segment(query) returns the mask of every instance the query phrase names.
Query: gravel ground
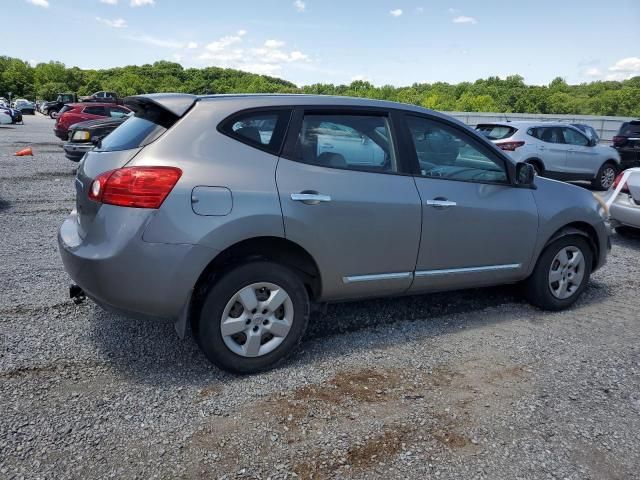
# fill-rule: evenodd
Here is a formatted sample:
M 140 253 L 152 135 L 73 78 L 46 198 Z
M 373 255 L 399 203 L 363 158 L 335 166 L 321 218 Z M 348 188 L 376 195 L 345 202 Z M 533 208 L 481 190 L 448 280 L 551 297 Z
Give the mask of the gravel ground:
M 65 159 L 48 118 L 26 116 L 24 126 L 0 126 L 0 478 L 56 479 L 119 478 L 340 478 L 633 479 L 640 470 L 640 239 L 615 238 L 608 265 L 595 274 L 585 295 L 571 311 L 546 314 L 523 303 L 511 287 L 333 305 L 326 314 L 315 314 L 301 352 L 279 370 L 251 377 L 233 377 L 208 364 L 192 339 L 178 340 L 170 323 L 136 321 L 104 312 L 89 301 L 77 307 L 66 298 L 68 281 L 57 254 L 56 229 L 73 205 L 73 164 Z M 13 157 L 14 151 L 32 145 L 34 157 Z

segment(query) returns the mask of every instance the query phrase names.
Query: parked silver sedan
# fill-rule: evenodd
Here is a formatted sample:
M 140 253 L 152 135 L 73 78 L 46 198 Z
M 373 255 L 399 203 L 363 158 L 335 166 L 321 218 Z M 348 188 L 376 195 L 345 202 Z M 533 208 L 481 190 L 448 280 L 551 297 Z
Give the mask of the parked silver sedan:
M 630 232 L 630 229 L 636 229 L 638 234 L 640 234 L 640 167 L 627 170 L 619 175 L 604 200 L 609 204 L 609 213 L 611 226 L 616 229 L 619 233 L 624 234 Z
M 592 272 L 604 265 L 610 244 L 602 210 L 591 192 L 575 186 L 534 176 L 531 164 L 515 162 L 484 137 L 451 117 L 418 107 L 389 102 L 340 97 L 293 95 L 248 95 L 204 96 L 161 94 L 131 97 L 126 101 L 136 114 L 111 133 L 78 164 L 76 207 L 59 229 L 59 248 L 66 270 L 76 284 L 69 293 L 89 296 L 102 306 L 132 315 L 171 318 L 182 335 L 188 323 L 205 355 L 220 368 L 246 374 L 271 368 L 296 349 L 307 326 L 312 305 L 346 300 L 520 283 L 531 304 L 554 311 L 572 306 L 586 287 Z

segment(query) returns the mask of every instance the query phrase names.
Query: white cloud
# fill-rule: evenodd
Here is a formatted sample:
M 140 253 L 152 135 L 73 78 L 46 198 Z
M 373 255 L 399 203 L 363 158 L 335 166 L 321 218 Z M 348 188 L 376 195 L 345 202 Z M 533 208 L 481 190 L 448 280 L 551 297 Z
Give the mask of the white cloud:
M 285 49 L 285 42 L 277 39 L 267 39 L 261 47 L 253 48 L 244 46 L 243 36 L 247 33 L 239 30 L 235 36 L 226 36 L 208 44 L 196 59 L 206 64 L 229 68 L 233 68 L 263 74 L 277 76 L 282 70 L 284 65 L 291 64 L 298 64 L 302 65 L 310 62 L 309 56 L 300 50 L 295 49 L 291 50 Z
M 175 61 L 180 62 L 182 59 L 182 55 L 178 54 L 179 53 L 174 53 L 172 56 L 172 57 Z
M 458 24 L 476 24 L 479 22 L 473 17 L 461 15 L 454 18 L 453 18 L 452 22 Z
M 241 37 L 246 35 L 247 33 L 247 31 L 245 30 L 238 30 L 237 33 L 237 35 Z
M 198 48 L 198 43 L 191 41 L 192 42 L 188 42 L 186 46 L 187 49 L 194 49 Z
M 455 15 L 459 13 L 459 9 L 451 8 L 449 8 L 448 11 L 450 14 Z
M 130 5 L 132 7 L 141 7 L 149 5 L 155 5 L 155 0 L 131 0 Z
M 119 0 L 100 0 L 100 2 L 105 4 L 112 5 L 117 5 L 118 1 Z
M 177 41 L 162 39 L 158 38 L 148 35 L 132 35 L 125 38 L 148 45 L 157 47 L 164 48 L 180 49 L 185 47 L 185 44 Z
M 616 72 L 622 72 L 629 73 L 640 72 L 640 57 L 628 57 L 619 60 L 614 64 L 608 68 L 609 71 Z
M 403 13 L 402 9 L 394 9 L 389 12 L 391 16 L 396 17 L 398 17 L 402 15 Z
M 98 17 L 96 17 L 96 20 L 101 23 L 110 27 L 115 28 L 127 28 L 127 21 L 121 18 L 113 19 L 114 20 Z
M 300 0 L 295 0 L 293 3 L 294 8 L 299 12 L 304 12 L 306 8 L 306 4 L 304 1 Z
M 305 54 L 300 51 L 292 51 L 289 55 L 288 61 L 291 62 L 301 61 L 305 61 L 309 59 L 308 55 Z
M 418 7 L 415 9 L 416 13 L 420 14 L 424 13 L 424 7 Z
M 33 5 L 45 8 L 48 8 L 49 6 L 49 1 L 47 0 L 27 0 L 27 2 Z
M 602 76 L 602 72 L 599 68 L 595 67 L 592 67 L 587 69 L 583 72 L 585 76 L 590 77 L 598 77 Z
M 239 36 L 225 36 L 207 45 L 206 49 L 213 52 L 221 51 L 225 49 L 225 48 L 242 41 L 242 38 Z
M 275 40 L 269 39 L 271 40 L 267 40 L 264 45 L 267 48 L 279 48 L 285 45 L 285 42 L 279 40 Z

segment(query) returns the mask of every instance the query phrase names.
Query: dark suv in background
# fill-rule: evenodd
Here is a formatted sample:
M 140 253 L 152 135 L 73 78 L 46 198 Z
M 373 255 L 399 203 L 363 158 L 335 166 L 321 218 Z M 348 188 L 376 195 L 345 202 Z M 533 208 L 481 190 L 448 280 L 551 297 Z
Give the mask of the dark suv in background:
M 640 166 L 640 119 L 623 123 L 617 135 L 613 137 L 613 147 L 618 151 L 621 158 L 621 166 L 624 168 L 635 167 Z

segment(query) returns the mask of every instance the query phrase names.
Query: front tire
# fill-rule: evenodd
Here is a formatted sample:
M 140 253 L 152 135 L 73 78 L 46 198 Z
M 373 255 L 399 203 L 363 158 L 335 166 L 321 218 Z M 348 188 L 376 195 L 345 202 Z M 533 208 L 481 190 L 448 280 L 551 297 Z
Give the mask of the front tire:
M 586 287 L 590 277 L 592 266 L 593 253 L 589 244 L 581 235 L 571 235 L 560 238 L 547 246 L 540 256 L 532 274 L 524 283 L 524 292 L 527 299 L 530 303 L 542 309 L 555 311 L 565 309 L 572 305 L 579 297 Z
M 616 176 L 617 170 L 615 164 L 609 162 L 605 162 L 601 167 L 598 172 L 596 176 L 592 181 L 592 188 L 599 190 L 608 190 L 613 184 Z
M 223 370 L 238 374 L 249 374 L 264 371 L 273 368 L 291 354 L 299 344 L 307 327 L 310 309 L 309 298 L 305 287 L 299 276 L 284 266 L 268 261 L 256 261 L 243 264 L 225 273 L 208 288 L 198 318 L 197 339 L 201 349 L 210 361 Z

